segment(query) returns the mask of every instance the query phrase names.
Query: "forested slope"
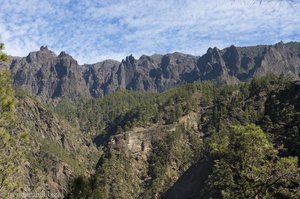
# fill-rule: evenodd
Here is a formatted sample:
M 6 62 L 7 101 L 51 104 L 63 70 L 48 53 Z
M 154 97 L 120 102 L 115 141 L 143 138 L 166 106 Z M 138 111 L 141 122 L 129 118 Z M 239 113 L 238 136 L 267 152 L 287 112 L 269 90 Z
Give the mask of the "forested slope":
M 95 142 L 105 150 L 97 165 L 97 171 L 90 179 L 80 178 L 71 190 L 69 198 L 80 192 L 82 197 L 117 198 L 188 198 L 202 198 L 211 197 L 215 198 L 254 197 L 297 198 L 299 193 L 298 147 L 299 133 L 299 83 L 283 76 L 277 76 L 270 74 L 266 77 L 255 78 L 248 84 L 217 86 L 212 82 L 188 84 L 180 87 L 171 89 L 160 94 L 139 92 L 121 91 L 100 99 L 88 101 L 76 107 L 64 101 L 64 107 L 68 110 L 72 110 L 82 129 L 96 136 Z M 102 125 L 96 126 L 100 123 L 96 119 L 103 121 Z

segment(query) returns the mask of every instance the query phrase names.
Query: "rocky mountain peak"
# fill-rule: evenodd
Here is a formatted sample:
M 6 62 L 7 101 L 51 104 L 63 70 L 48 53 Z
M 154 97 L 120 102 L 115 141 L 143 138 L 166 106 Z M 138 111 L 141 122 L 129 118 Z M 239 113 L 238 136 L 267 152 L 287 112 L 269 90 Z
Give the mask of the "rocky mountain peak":
M 284 41 L 281 41 L 277 43 L 276 42 L 275 47 L 284 47 L 286 45 L 282 42 Z
M 232 44 L 229 48 L 225 49 L 225 51 L 223 55 L 223 58 L 226 64 L 226 65 L 230 72 L 230 75 L 235 75 L 238 71 L 241 65 L 241 57 L 240 53 L 239 53 L 237 48 L 233 45 Z
M 232 45 L 228 48 L 226 49 L 229 51 L 236 52 L 237 54 L 238 51 L 236 46 L 234 45 Z
M 62 58 L 63 57 L 67 57 L 73 59 L 73 57 L 64 51 L 61 51 L 61 52 L 58 57 Z
M 122 63 L 126 66 L 130 66 L 128 65 L 132 66 L 136 61 L 136 60 L 132 54 L 128 56 L 125 58 L 125 61 L 123 58 Z
M 211 54 L 213 50 L 213 48 L 209 47 L 206 52 L 206 54 Z
M 46 63 L 52 60 L 56 59 L 57 55 L 52 51 L 51 51 L 46 47 L 48 46 L 42 46 L 39 51 L 29 53 L 27 57 L 26 56 L 26 61 L 30 63 L 36 62 L 41 63 Z
M 41 46 L 40 49 L 40 51 L 46 50 L 45 51 L 49 50 L 47 46 Z
M 212 52 L 215 53 L 220 53 L 221 50 L 216 47 L 214 47 Z

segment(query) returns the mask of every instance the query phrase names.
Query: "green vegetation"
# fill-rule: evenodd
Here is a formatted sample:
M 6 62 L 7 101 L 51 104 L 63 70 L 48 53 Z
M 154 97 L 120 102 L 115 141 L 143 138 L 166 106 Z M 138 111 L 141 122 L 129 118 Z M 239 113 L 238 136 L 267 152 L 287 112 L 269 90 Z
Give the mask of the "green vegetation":
M 111 150 L 108 157 L 104 159 L 101 165 L 101 169 L 98 171 L 97 175 L 93 175 L 92 177 L 88 178 L 81 176 L 76 177 L 71 185 L 69 195 L 68 193 L 67 198 L 117 198 L 136 198 L 141 191 L 141 189 L 138 177 L 134 175 L 133 170 L 130 164 L 133 158 L 122 152 L 119 153 L 113 150 Z
M 198 137 L 196 132 L 191 129 L 187 129 L 181 126 L 179 126 L 174 132 L 169 134 L 164 140 L 159 142 L 154 145 L 155 146 L 149 159 L 149 166 L 148 175 L 151 176 L 151 180 L 147 181 L 146 190 L 144 194 L 144 198 L 156 198 L 166 192 L 170 185 L 174 183 L 177 179 L 172 175 L 172 170 L 174 170 L 174 166 L 176 166 L 177 175 L 181 175 L 185 171 L 193 164 L 203 158 L 203 154 L 202 154 L 204 146 L 202 140 Z
M 299 101 L 299 88 L 296 88 L 289 78 L 269 74 L 265 77 L 255 78 L 248 84 L 217 86 L 211 82 L 187 84 L 158 94 L 141 92 L 121 91 L 112 94 L 101 99 L 92 100 L 71 108 L 84 129 L 98 129 L 103 137 L 101 147 L 109 138 L 104 136 L 127 132 L 133 128 L 138 126 L 147 128 L 153 125 L 165 126 L 170 125 L 176 129 L 165 136 L 152 144 L 151 152 L 146 163 L 143 176 L 137 176 L 130 153 L 123 152 L 108 147 L 109 152 L 105 152 L 99 164 L 99 169 L 92 178 L 83 180 L 87 185 L 80 188 L 87 193 L 85 197 L 97 196 L 99 198 L 158 198 L 164 194 L 188 168 L 195 164 L 207 161 L 213 161 L 212 172 L 199 193 L 205 193 L 202 198 L 298 198 L 300 190 L 298 160 L 295 156 L 299 156 Z M 184 127 L 179 124 L 179 119 L 192 112 L 197 113 L 198 130 Z M 92 184 L 95 188 L 91 188 L 90 181 L 97 182 Z
M 210 143 L 212 156 L 215 157 L 213 171 L 208 180 L 208 188 L 212 198 L 272 198 L 276 196 L 278 197 L 299 198 L 300 196 L 296 190 L 291 191 L 295 183 L 300 183 L 298 161 L 297 157 L 279 157 L 278 152 L 264 133 L 258 126 L 251 124 L 253 125 L 239 126 L 232 126 L 228 132 L 222 132 L 223 139 L 220 139 L 220 136 L 213 136 Z
M 62 120 L 59 122 L 52 112 L 22 89 L 12 87 L 10 74 L 9 70 L 3 69 L 0 72 L 0 198 L 10 198 L 9 194 L 14 194 L 32 191 L 36 191 L 40 193 L 47 191 L 50 183 L 53 183 L 50 178 L 60 178 L 60 176 L 56 176 L 60 169 L 66 170 L 65 176 L 70 175 L 71 179 L 73 173 L 77 175 L 84 174 L 92 167 L 93 169 L 100 154 L 101 150 L 97 151 L 95 147 L 89 145 L 89 150 L 87 153 L 87 144 L 79 134 L 79 131 L 72 128 Z M 53 140 L 63 133 L 62 140 Z M 67 144 L 69 148 L 65 148 L 60 141 Z M 78 161 L 80 156 L 83 160 L 88 159 L 88 161 Z M 55 183 L 64 184 L 57 179 Z M 56 192 L 55 189 L 50 191 Z M 30 185 L 28 182 L 30 177 Z
M 14 92 L 12 88 L 9 71 L 3 68 L 0 72 L 0 193 L 8 194 L 9 193 L 20 188 L 21 185 L 19 179 L 17 178 L 17 174 L 20 162 L 21 152 L 18 148 L 14 147 L 19 145 L 19 140 L 14 138 L 12 135 L 12 129 L 14 124 L 16 120 L 15 101 Z M 0 43 L 0 61 L 8 62 L 8 57 L 1 51 L 4 47 L 4 45 Z
M 8 62 L 9 61 L 9 57 L 4 53 L 2 51 L 4 48 L 4 44 L 2 43 L 0 43 L 0 61 L 3 62 Z
M 98 130 L 104 131 L 108 129 L 112 130 L 116 131 L 117 127 L 119 126 L 123 129 L 127 123 L 131 122 L 130 120 L 135 119 L 139 121 L 145 119 L 147 113 L 143 112 L 143 109 L 146 107 L 152 108 L 152 103 L 153 105 L 155 99 L 155 95 L 151 93 L 133 92 L 122 90 L 112 94 L 101 99 L 94 99 L 84 102 L 80 102 L 76 104 L 68 100 L 64 100 L 57 105 L 58 106 L 53 107 L 54 111 L 61 115 L 65 118 L 70 121 L 74 120 L 74 118 L 78 118 L 80 125 L 81 131 L 88 132 Z M 105 126 L 107 129 L 103 129 Z M 132 118 L 132 116 L 136 118 Z
M 273 92 L 268 99 L 265 104 L 265 115 L 259 124 L 267 132 L 269 132 L 272 139 L 274 143 L 278 146 L 283 145 L 287 149 L 287 153 L 290 155 L 296 156 L 300 159 L 300 138 L 299 134 L 300 128 L 300 95 L 299 88 L 295 85 L 291 84 L 287 84 L 284 89 L 279 89 Z
M 0 71 L 0 91 L 1 95 L 0 102 L 0 116 L 1 114 L 0 123 L 0 127 L 3 128 L 8 128 L 13 125 L 16 119 L 15 106 L 15 102 L 14 91 L 12 88 L 10 78 L 10 74 L 8 70 L 4 69 Z
M 2 69 L 4 70 L 0 70 L 0 193 L 7 194 L 19 189 L 22 185 L 21 181 L 19 177 L 19 167 L 23 160 L 23 152 L 21 144 L 22 139 L 26 139 L 27 135 L 25 133 L 21 133 L 16 136 L 13 133 L 14 125 L 16 121 L 15 101 L 14 91 L 11 84 L 10 78 L 10 74 L 8 70 Z
M 78 160 L 76 160 L 76 156 L 70 152 L 65 151 L 62 146 L 50 140 L 43 139 L 39 142 L 42 144 L 41 147 L 41 151 L 45 152 L 45 153 L 53 156 L 60 160 L 61 160 L 71 166 L 75 173 L 79 175 L 84 173 L 84 166 L 79 164 Z M 47 166 L 47 162 L 45 165 L 39 165 L 39 167 L 44 168 L 48 167 Z
M 97 135 L 100 141 L 99 145 L 103 145 L 109 136 L 129 130 L 136 127 L 154 123 L 172 123 L 179 119 L 178 118 L 196 108 L 196 102 L 192 95 L 197 85 L 185 85 L 183 87 L 172 89 L 160 94 L 148 92 L 136 92 L 124 90 L 121 90 L 112 94 L 99 99 L 94 99 L 75 103 L 65 99 L 51 109 L 64 118 L 73 123 L 77 123 L 78 121 L 81 130 L 86 133 L 90 133 L 93 135 Z M 172 106 L 176 103 L 176 107 Z

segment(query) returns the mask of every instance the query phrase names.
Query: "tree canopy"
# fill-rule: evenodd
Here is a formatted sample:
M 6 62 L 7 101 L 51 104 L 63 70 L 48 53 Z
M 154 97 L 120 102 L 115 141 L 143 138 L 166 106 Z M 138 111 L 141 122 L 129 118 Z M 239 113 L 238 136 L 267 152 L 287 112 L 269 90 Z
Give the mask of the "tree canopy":
M 4 48 L 4 44 L 2 43 L 0 43 L 0 62 L 7 62 L 9 59 L 9 57 L 4 53 L 2 51 Z
M 294 198 L 300 198 L 299 191 L 291 189 L 296 183 L 299 183 L 299 176 L 298 159 L 295 157 L 279 157 L 278 152 L 274 147 L 260 127 L 253 124 L 251 124 L 244 126 L 232 126 L 227 133 L 223 134 L 224 138 L 220 140 L 220 136 L 214 135 L 211 140 L 210 146 L 212 155 L 215 159 L 212 173 L 209 178 L 209 188 L 213 198 L 271 198 L 275 196 Z
M 18 174 L 20 164 L 24 151 L 21 151 L 21 147 L 19 147 L 20 139 L 13 134 L 13 128 L 16 121 L 15 99 L 15 95 L 13 87 L 11 82 L 10 71 L 6 69 L 1 69 L 0 72 L 0 193 L 5 195 L 10 193 L 18 189 L 22 185 L 19 181 Z M 5 54 L 1 52 L 0 57 L 1 61 L 8 61 L 8 58 Z M 1 43 L 0 48 L 3 49 L 3 45 Z

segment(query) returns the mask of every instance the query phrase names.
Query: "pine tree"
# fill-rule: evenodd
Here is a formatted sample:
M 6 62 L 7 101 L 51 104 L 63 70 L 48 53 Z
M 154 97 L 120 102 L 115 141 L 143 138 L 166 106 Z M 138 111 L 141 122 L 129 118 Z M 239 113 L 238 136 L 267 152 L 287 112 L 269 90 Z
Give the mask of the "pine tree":
M 11 82 L 10 73 L 7 69 L 2 69 L 0 72 L 0 193 L 4 194 L 8 194 L 18 189 L 20 185 L 17 173 L 20 165 L 20 161 L 22 161 L 21 155 L 22 157 L 21 151 L 18 147 L 21 139 L 16 139 L 12 134 L 12 128 L 16 121 L 15 98 L 14 90 L 13 90 Z M 0 57 L 1 61 L 7 61 L 8 59 L 6 55 L 1 52 Z M 0 49 L 3 49 L 3 44 L 1 44 Z
M 273 146 L 263 131 L 257 125 L 249 125 L 245 126 L 233 126 L 229 131 L 229 133 L 220 140 L 220 136 L 213 137 L 210 144 L 212 151 L 212 156 L 216 158 L 214 162 L 213 171 L 209 178 L 209 189 L 213 198 L 272 198 L 275 196 L 281 196 L 284 198 L 299 198 L 299 176 L 298 159 L 295 157 L 279 157 L 278 152 Z
M 4 48 L 4 44 L 2 43 L 0 43 L 0 62 L 8 62 L 9 61 L 9 57 L 4 53 L 2 51 Z

